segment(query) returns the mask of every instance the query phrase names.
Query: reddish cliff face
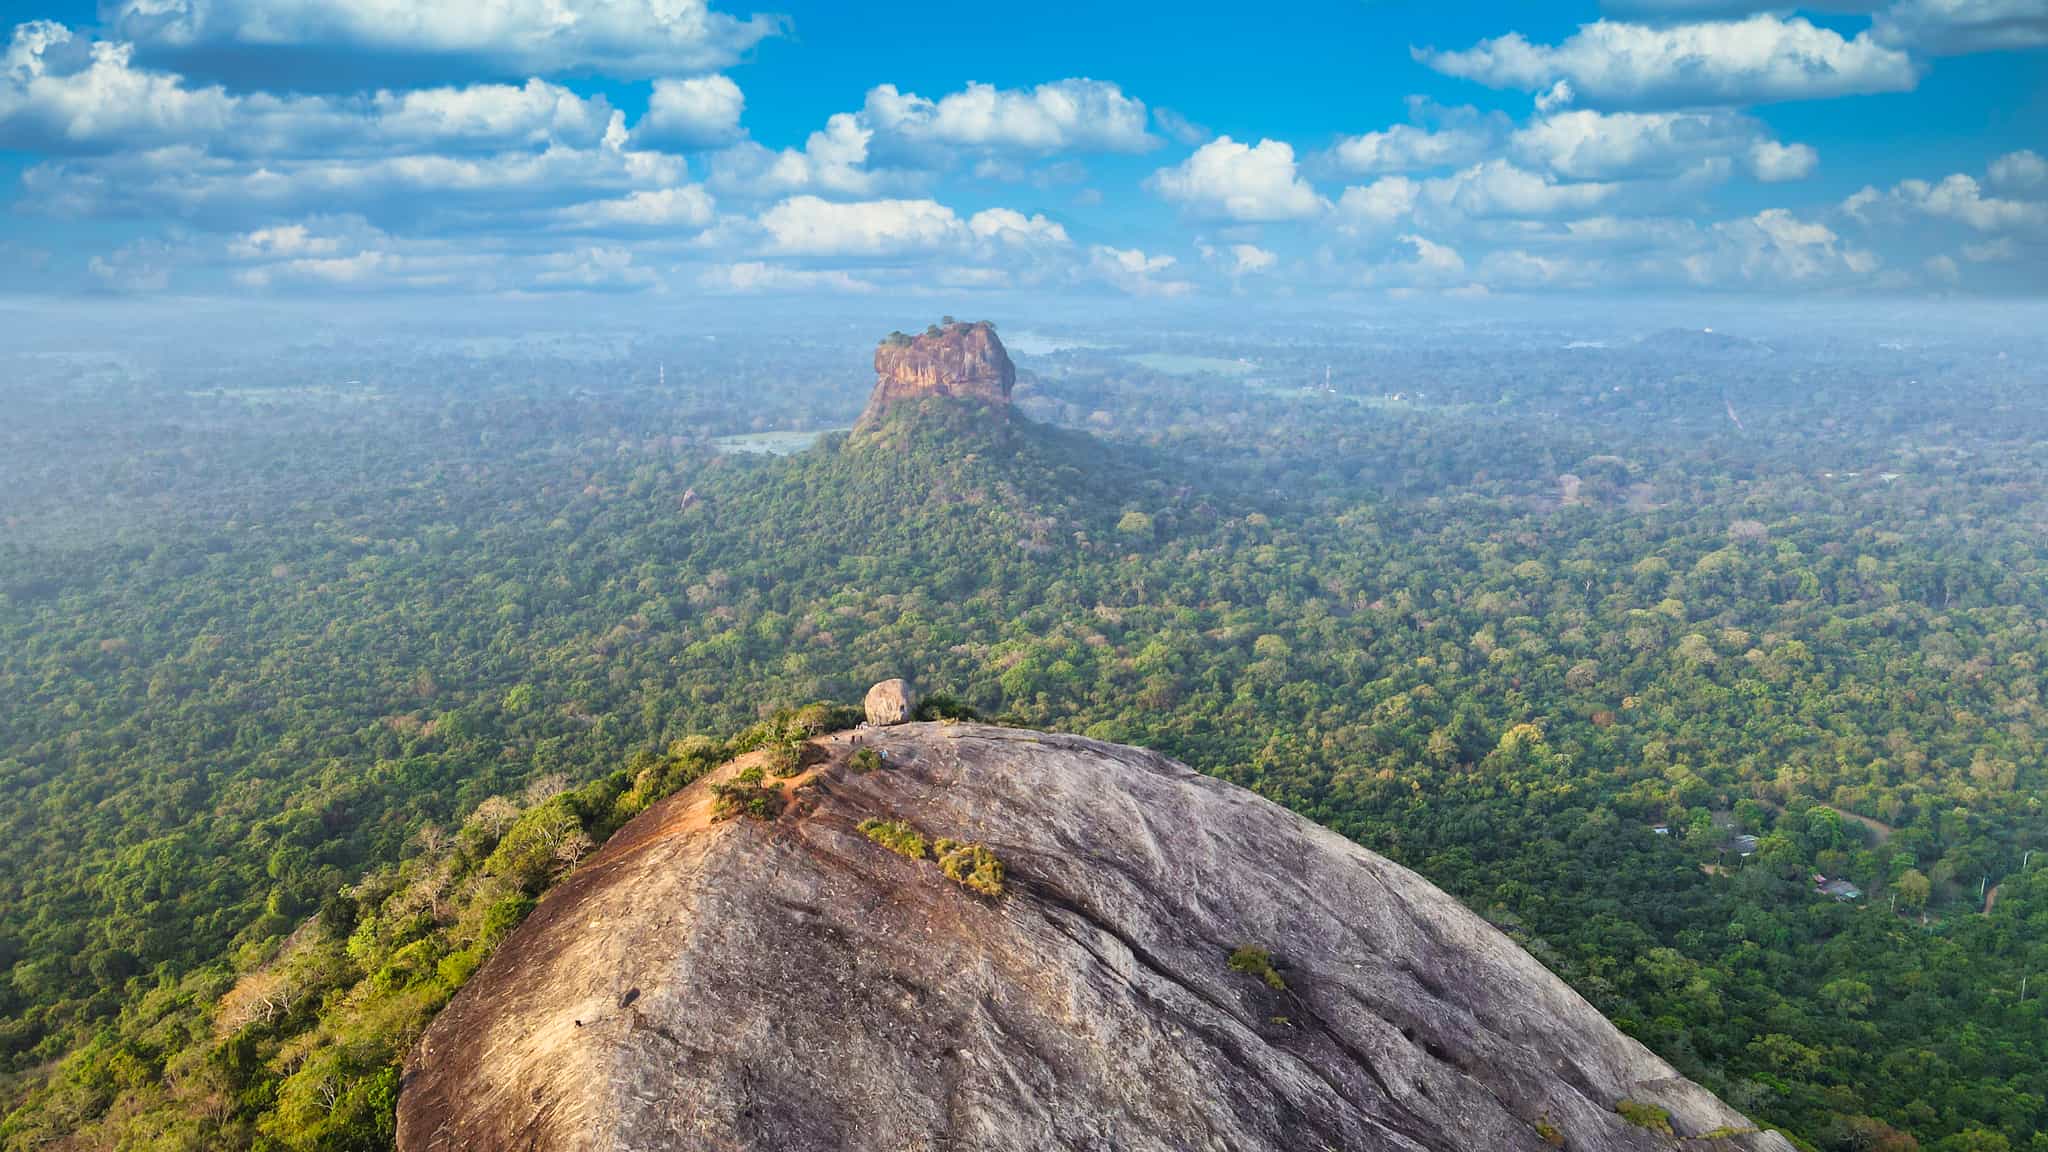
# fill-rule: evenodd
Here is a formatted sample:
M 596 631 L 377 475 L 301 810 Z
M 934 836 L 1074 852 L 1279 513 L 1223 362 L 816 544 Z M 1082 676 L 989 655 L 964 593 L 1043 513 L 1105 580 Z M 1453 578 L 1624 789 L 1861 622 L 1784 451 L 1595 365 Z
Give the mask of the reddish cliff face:
M 892 336 L 877 348 L 874 360 L 878 380 L 861 423 L 874 423 L 886 408 L 898 402 L 932 396 L 979 400 L 1006 412 L 1015 379 L 1015 369 L 991 323 L 954 323 L 915 337 Z

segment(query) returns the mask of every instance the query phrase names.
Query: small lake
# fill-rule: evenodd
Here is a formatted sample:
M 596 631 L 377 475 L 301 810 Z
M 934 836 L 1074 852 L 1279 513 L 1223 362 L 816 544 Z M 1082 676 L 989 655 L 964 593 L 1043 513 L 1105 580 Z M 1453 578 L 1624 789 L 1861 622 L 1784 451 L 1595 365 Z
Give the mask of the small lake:
M 1194 375 L 1209 374 L 1231 376 L 1240 376 L 1256 371 L 1256 365 L 1247 360 L 1171 353 L 1147 353 L 1126 356 L 1129 360 L 1151 370 L 1171 375 Z
M 1086 340 L 1024 330 L 1001 333 L 1001 339 L 1008 350 L 1026 355 L 1045 356 L 1068 350 L 1100 348 L 1101 344 Z
M 793 455 L 808 450 L 824 435 L 849 430 L 845 428 L 802 431 L 776 431 L 725 436 L 716 438 L 714 444 L 718 451 L 735 454 L 783 456 Z

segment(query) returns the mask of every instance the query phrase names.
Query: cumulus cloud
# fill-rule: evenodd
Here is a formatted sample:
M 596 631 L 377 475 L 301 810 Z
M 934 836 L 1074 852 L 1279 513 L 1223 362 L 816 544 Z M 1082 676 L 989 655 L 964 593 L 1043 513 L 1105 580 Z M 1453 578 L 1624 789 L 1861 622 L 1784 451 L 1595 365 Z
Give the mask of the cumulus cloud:
M 1218 247 L 1205 244 L 1200 246 L 1199 250 L 1204 259 L 1220 267 L 1225 274 L 1233 278 L 1272 271 L 1278 266 L 1279 257 L 1273 252 L 1249 243 L 1238 243 Z
M 713 291 L 740 294 L 830 292 L 865 293 L 875 290 L 875 285 L 846 271 L 796 268 L 759 261 L 742 261 L 705 268 L 698 276 L 698 286 Z
M 741 136 L 740 122 L 746 100 L 739 86 L 727 76 L 715 74 L 684 79 L 665 78 L 654 81 L 646 113 L 633 129 L 633 141 L 641 146 L 685 151 L 709 148 L 731 143 Z
M 908 182 L 868 168 L 869 145 L 874 133 L 850 113 L 830 116 L 824 129 L 812 132 L 801 149 L 791 148 L 774 151 L 749 141 L 711 155 L 711 184 L 720 190 L 738 195 L 769 197 L 810 190 L 857 196 L 871 195 L 886 185 Z
M 1476 219 L 1531 219 L 1588 213 L 1616 196 L 1623 185 L 1602 181 L 1562 181 L 1548 173 L 1530 171 L 1505 160 L 1489 160 L 1444 177 L 1416 180 L 1403 177 L 1387 177 L 1368 185 L 1347 188 L 1337 204 L 1337 216 L 1342 227 L 1353 232 L 1380 230 L 1411 220 L 1439 227 Z
M 1773 178 L 1794 165 L 1795 156 L 1784 155 L 1804 146 L 1783 146 L 1768 138 L 1762 125 L 1748 117 L 1728 111 L 1604 113 L 1590 110 L 1572 110 L 1537 118 L 1515 131 L 1509 141 L 1509 153 L 1521 163 L 1575 179 L 1672 175 L 1697 166 L 1706 159 L 1756 153 L 1759 148 L 1778 149 L 1767 157 L 1776 163 Z
M 1337 205 L 1337 216 L 1347 229 L 1383 229 L 1408 218 L 1414 213 L 1423 193 L 1423 184 L 1403 176 L 1389 176 L 1367 185 L 1348 187 L 1342 194 Z
M 1160 131 L 1176 142 L 1191 147 L 1205 143 L 1212 135 L 1207 128 L 1190 120 L 1172 109 L 1162 107 L 1153 109 L 1153 117 Z
M 1876 15 L 1872 31 L 1880 43 L 1938 55 L 2048 47 L 2048 0 L 1898 0 Z
M 1818 165 L 1818 151 L 1806 144 L 1796 143 L 1788 145 L 1769 139 L 1759 139 L 1752 144 L 1748 153 L 1748 161 L 1753 173 L 1760 181 L 1771 183 L 1801 180 L 1810 175 Z
M 1149 116 L 1142 102 L 1124 95 L 1116 85 L 1085 79 L 1068 79 L 1012 91 L 977 83 L 933 101 L 886 84 L 870 89 L 860 111 L 835 114 L 798 149 L 770 150 L 748 140 L 712 155 L 712 184 L 724 193 L 767 198 L 805 191 L 855 196 L 922 190 L 936 174 L 972 156 L 980 159 L 974 170 L 980 177 L 1019 181 L 1030 176 L 1013 158 L 1041 159 L 1066 153 L 1142 151 L 1159 143 L 1145 131 Z M 1048 181 L 1074 178 L 1057 166 L 1039 174 Z
M 807 195 L 788 198 L 761 215 L 760 224 L 768 233 L 772 250 L 785 254 L 873 256 L 935 250 L 960 240 L 965 225 L 951 208 L 930 199 L 890 199 L 854 202 L 834 202 Z
M 588 147 L 602 140 L 617 115 L 602 97 L 585 98 L 561 86 L 536 79 L 521 85 L 485 84 L 389 92 L 346 98 L 232 94 L 218 86 L 192 88 L 180 76 L 135 66 L 132 45 L 107 41 L 83 42 L 62 25 L 38 22 L 17 26 L 0 67 L 0 145 L 52 153 L 90 153 L 187 144 L 234 156 L 332 155 L 414 149 L 465 151 L 565 144 Z
M 1420 95 L 1408 98 L 1410 122 L 1354 136 L 1341 136 L 1324 158 L 1326 167 L 1351 175 L 1379 175 L 1470 165 L 1496 151 L 1508 127 L 1508 119 L 1500 113 L 1486 114 L 1471 106 L 1445 108 Z
M 133 68 L 131 47 L 123 44 L 79 42 L 69 28 L 47 20 L 17 25 L 0 66 L 0 146 L 42 150 L 97 150 L 218 135 L 238 117 L 238 101 L 219 88 L 190 89 L 177 76 Z
M 33 165 L 22 174 L 23 209 L 59 216 L 177 216 L 211 227 L 246 227 L 250 221 L 339 212 L 358 213 L 388 226 L 480 211 L 511 216 L 605 196 L 687 184 L 687 170 L 681 158 L 658 154 L 554 147 L 538 152 L 505 152 L 470 156 L 429 153 L 366 157 L 339 156 L 251 163 L 182 146 Z
M 1693 281 L 1705 285 L 1728 283 L 1809 284 L 1834 280 L 1866 278 L 1877 270 L 1880 260 L 1871 252 L 1845 245 L 1834 231 L 1817 222 L 1802 220 L 1787 210 L 1773 208 L 1747 218 L 1717 223 L 1712 230 L 1712 249 L 1685 257 L 1681 264 Z
M 1485 157 L 1495 144 L 1494 134 L 1481 128 L 1448 128 L 1436 131 L 1413 125 L 1396 125 L 1383 130 L 1341 138 L 1329 153 L 1334 166 L 1347 173 L 1363 175 L 1412 171 L 1469 164 Z
M 933 100 L 884 84 L 868 91 L 860 121 L 875 132 L 885 151 L 923 152 L 933 148 L 967 148 L 1047 154 L 1058 152 L 1141 152 L 1159 143 L 1147 131 L 1148 113 L 1142 101 L 1124 95 L 1118 85 L 1075 77 L 1025 89 L 1007 90 L 972 82 L 965 89 Z
M 1013 248 L 1064 247 L 1072 242 L 1063 226 L 1041 215 L 1028 216 L 1015 210 L 1004 208 L 993 208 L 974 214 L 968 221 L 969 230 L 976 238 Z
M 1997 157 L 1989 166 L 1987 174 L 1992 185 L 2002 190 L 2021 192 L 2048 189 L 2048 161 L 2032 150 L 2022 150 Z
M 199 56 L 240 50 L 251 54 L 299 47 L 394 56 L 453 57 L 484 62 L 503 70 L 543 74 L 587 70 L 631 79 L 725 67 L 781 27 L 776 17 L 758 16 L 742 19 L 710 10 L 707 0 L 496 0 L 484 5 L 471 0 L 111 0 L 102 4 L 103 24 L 147 48 Z
M 142 294 L 162 292 L 169 287 L 173 268 L 177 262 L 175 250 L 163 241 L 151 238 L 127 244 L 103 256 L 93 256 L 88 263 L 88 272 L 102 291 L 122 294 Z
M 1958 172 L 1933 183 L 1917 179 L 1900 182 L 1889 192 L 1889 201 L 1926 216 L 1957 222 L 1980 232 L 2024 231 L 2029 232 L 2048 231 L 2048 202 L 1987 196 L 1974 178 Z
M 696 231 L 710 225 L 716 212 L 713 198 L 701 185 L 686 185 L 677 187 L 637 190 L 624 197 L 571 204 L 559 210 L 557 219 L 564 227 L 577 230 L 652 229 Z
M 1850 39 L 1803 19 L 1761 14 L 1738 20 L 1648 26 L 1604 20 L 1586 25 L 1557 45 L 1535 44 L 1517 33 L 1483 41 L 1467 51 L 1414 50 L 1415 57 L 1431 69 L 1494 87 L 1542 91 L 1564 80 L 1580 100 L 1606 105 L 1655 106 L 1756 103 L 1907 90 L 1915 86 L 1918 73 L 1907 54 L 1861 33 Z
M 1192 291 L 1193 285 L 1189 281 L 1161 278 L 1178 263 L 1171 255 L 1150 255 L 1139 249 L 1120 249 L 1105 245 L 1096 245 L 1091 250 L 1087 270 L 1094 278 L 1134 295 L 1159 296 L 1182 296 Z
M 1150 187 L 1165 198 L 1179 202 L 1195 213 L 1246 222 L 1263 222 L 1299 219 L 1318 215 L 1328 205 L 1298 173 L 1293 148 L 1284 142 L 1264 138 L 1256 145 L 1246 145 L 1224 135 L 1202 147 L 1180 165 L 1158 170 L 1148 182 Z
M 1413 258 L 1406 266 L 1411 273 L 1433 278 L 1460 276 L 1465 272 L 1465 263 L 1461 255 L 1449 246 L 1437 243 L 1417 234 L 1407 234 L 1400 237 L 1400 241 L 1413 249 Z

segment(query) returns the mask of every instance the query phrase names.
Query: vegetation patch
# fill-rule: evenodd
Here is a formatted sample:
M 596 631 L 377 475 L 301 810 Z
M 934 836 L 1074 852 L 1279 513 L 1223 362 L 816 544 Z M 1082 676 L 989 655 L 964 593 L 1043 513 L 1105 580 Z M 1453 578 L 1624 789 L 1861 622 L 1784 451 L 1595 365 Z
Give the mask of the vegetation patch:
M 787 800 L 780 788 L 763 783 L 763 769 L 757 766 L 736 774 L 730 782 L 710 786 L 714 797 L 712 815 L 713 821 L 722 821 L 743 815 L 758 820 L 772 820 L 781 814 Z
M 945 692 L 936 692 L 924 698 L 916 710 L 914 718 L 920 721 L 977 721 L 983 718 L 978 711 L 951 693 Z
M 1615 1111 L 1632 1125 L 1666 1136 L 1674 1134 L 1668 1111 L 1655 1105 L 1625 1099 L 1615 1104 Z
M 1551 1147 L 1560 1148 L 1564 1147 L 1565 1141 L 1563 1133 L 1545 1116 L 1537 1120 L 1534 1127 L 1538 1137 Z
M 795 776 L 824 758 L 824 751 L 803 738 L 772 746 L 769 751 L 764 762 L 764 768 L 767 774 L 779 778 Z
M 1234 950 L 1228 961 L 1231 970 L 1248 975 L 1256 976 L 1275 991 L 1287 991 L 1287 985 L 1273 964 L 1272 956 L 1269 950 L 1245 944 Z
M 978 843 L 965 843 L 941 838 L 935 845 L 939 865 L 947 877 L 977 893 L 992 898 L 1000 897 L 1004 891 L 1005 871 L 1003 863 L 991 850 Z
M 862 775 L 885 768 L 886 764 L 880 753 L 872 747 L 863 747 L 854 751 L 848 759 L 847 768 L 853 774 Z
M 926 839 L 912 825 L 899 821 L 886 821 L 872 818 L 861 822 L 858 829 L 869 839 L 908 859 L 923 860 L 927 855 Z

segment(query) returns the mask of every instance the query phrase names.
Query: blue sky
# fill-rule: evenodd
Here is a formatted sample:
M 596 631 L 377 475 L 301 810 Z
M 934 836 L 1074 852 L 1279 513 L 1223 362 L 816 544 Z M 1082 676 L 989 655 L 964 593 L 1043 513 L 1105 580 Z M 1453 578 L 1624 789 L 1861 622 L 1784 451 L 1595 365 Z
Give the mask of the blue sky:
M 1832 0 L 1818 8 L 1774 8 L 1732 0 L 1642 0 L 1550 5 L 1352 0 L 1261 10 L 1211 3 L 994 5 L 791 3 L 758 7 L 700 0 L 501 0 L 487 8 L 462 0 L 9 0 L 0 77 L 0 292 L 244 295 L 845 294 L 1025 291 L 1203 297 L 1465 297 L 1627 292 L 2038 294 L 2048 282 L 2048 0 Z

